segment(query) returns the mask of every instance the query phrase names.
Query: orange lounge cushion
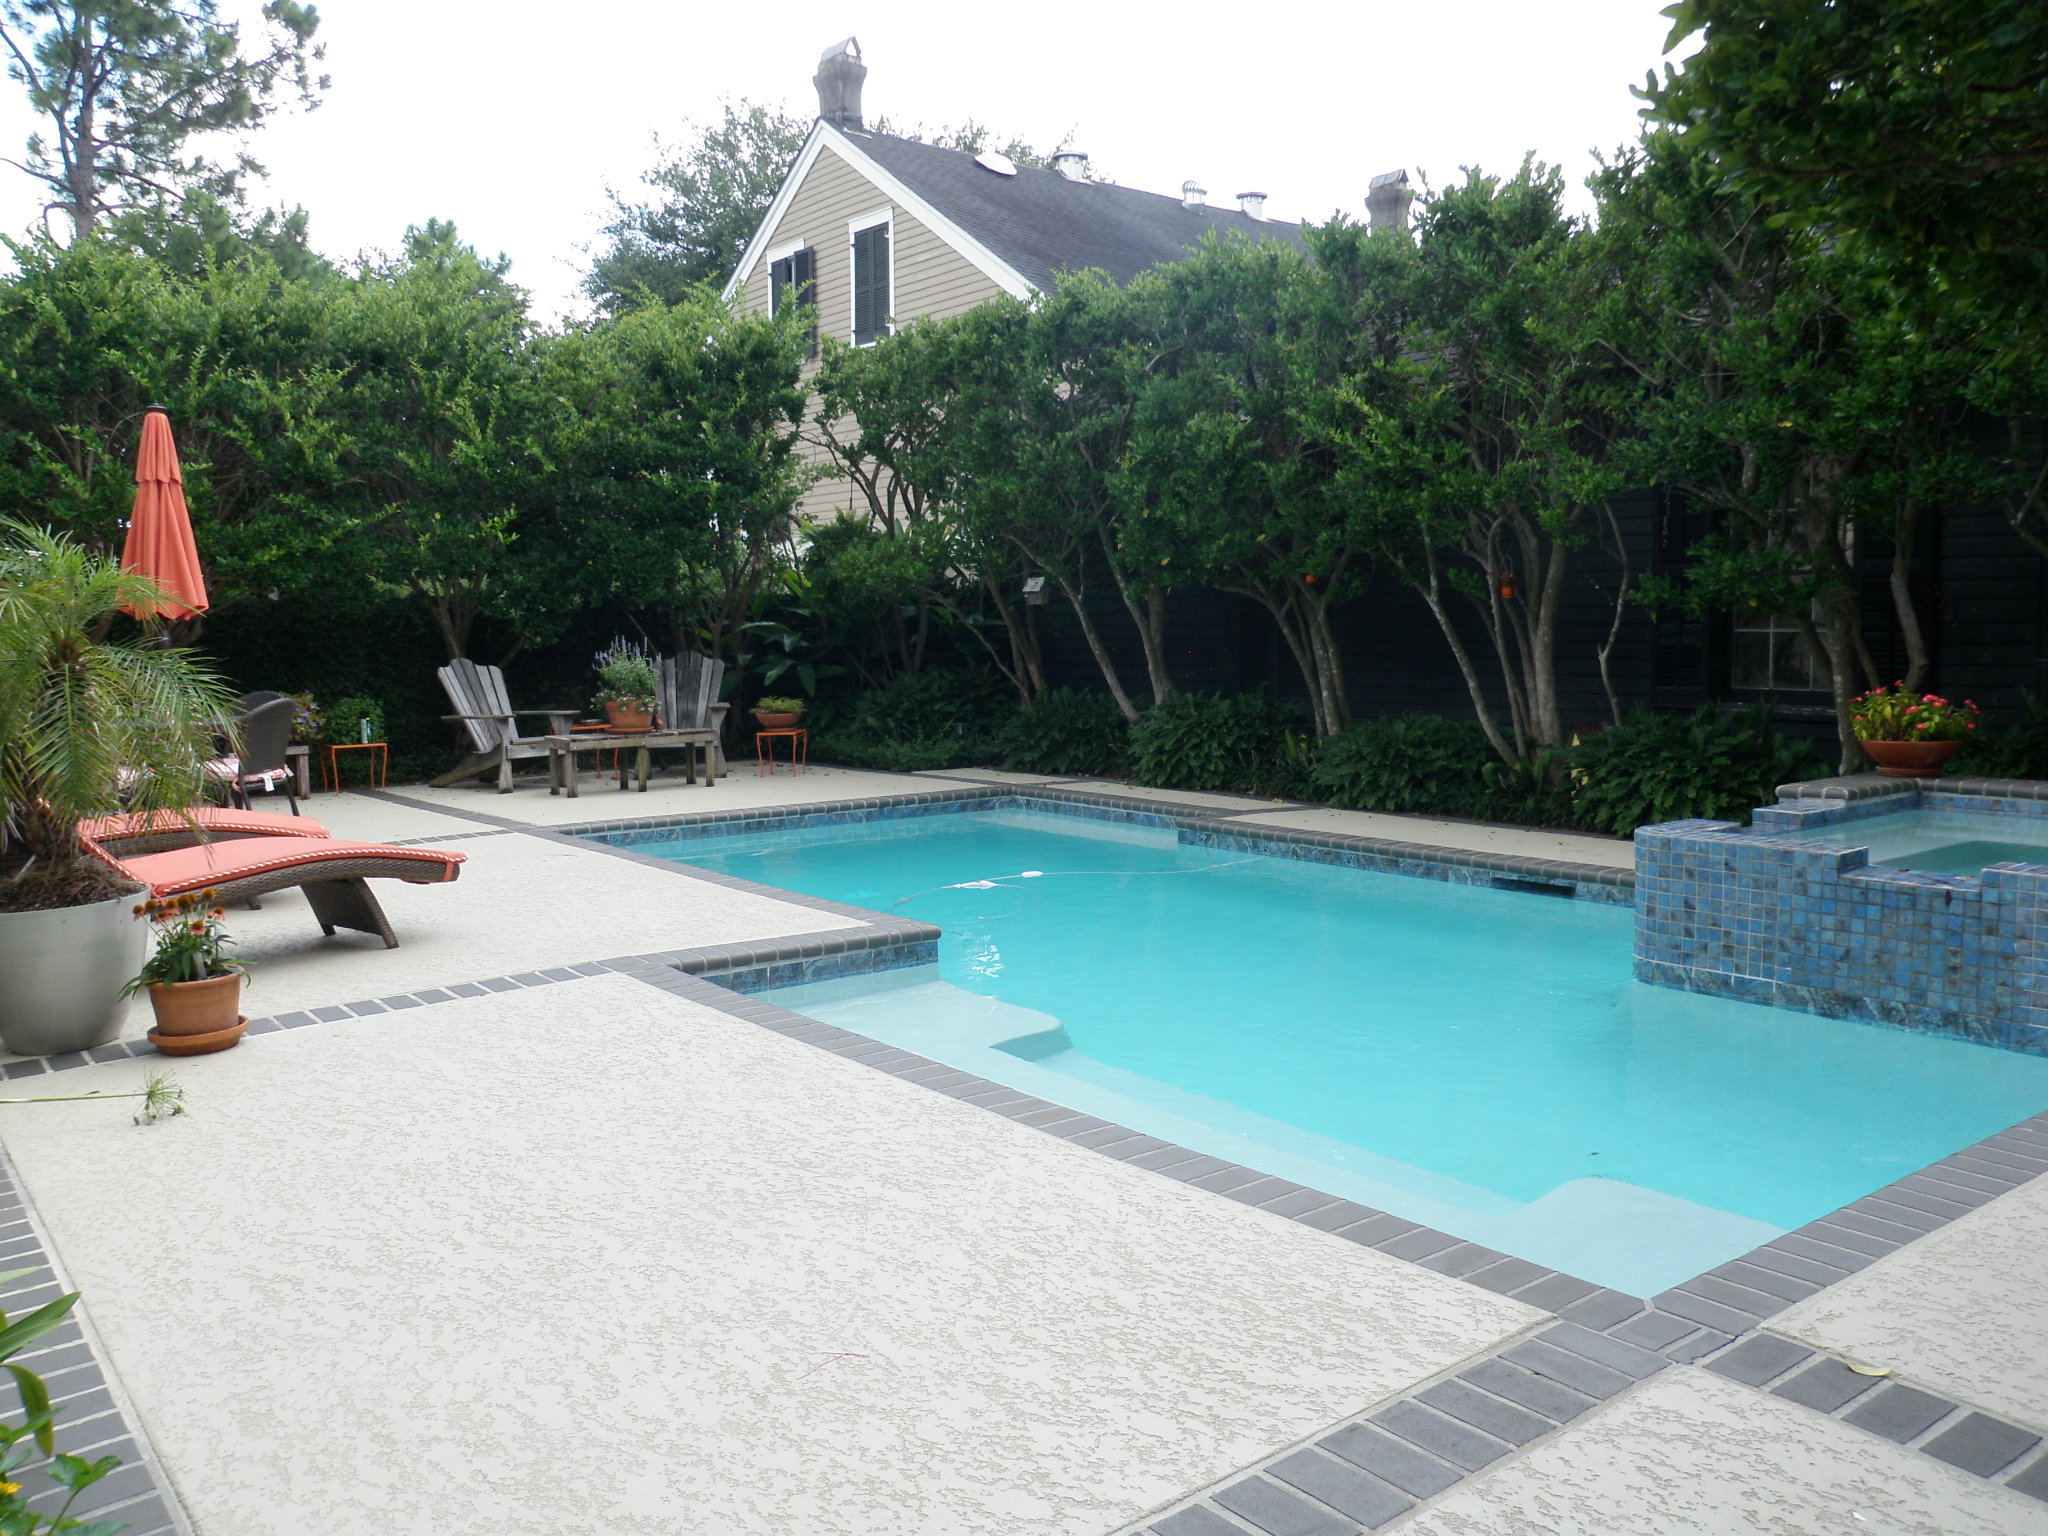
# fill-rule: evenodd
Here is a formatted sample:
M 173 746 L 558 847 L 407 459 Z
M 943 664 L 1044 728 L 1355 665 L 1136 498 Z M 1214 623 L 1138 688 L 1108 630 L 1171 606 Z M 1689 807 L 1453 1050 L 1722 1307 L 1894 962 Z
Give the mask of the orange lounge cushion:
M 204 832 L 322 838 L 330 836 L 328 829 L 312 818 L 217 807 L 203 807 L 181 812 L 165 810 L 147 814 L 135 813 L 94 818 L 80 823 L 80 836 L 90 842 L 151 834 L 187 831 L 195 825 Z
M 261 874 L 301 867 L 312 873 L 322 865 L 370 858 L 418 865 L 418 873 L 395 876 L 418 884 L 452 881 L 467 855 L 417 847 L 336 841 L 325 837 L 262 837 L 237 840 L 138 856 L 115 861 L 131 878 L 150 887 L 157 897 L 178 895 Z

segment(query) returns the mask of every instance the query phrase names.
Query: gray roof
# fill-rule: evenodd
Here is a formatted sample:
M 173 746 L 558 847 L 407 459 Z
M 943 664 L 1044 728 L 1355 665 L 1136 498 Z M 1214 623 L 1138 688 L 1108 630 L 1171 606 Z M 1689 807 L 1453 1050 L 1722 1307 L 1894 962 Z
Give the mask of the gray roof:
M 984 169 L 967 153 L 877 133 L 850 133 L 847 139 L 1036 287 L 1050 291 L 1058 272 L 1100 268 L 1120 284 L 1156 265 L 1179 260 L 1207 234 L 1238 232 L 1252 238 L 1302 245 L 1299 225 L 1273 220 L 1254 220 L 1237 208 L 1185 207 L 1180 198 L 1106 184 L 1074 181 L 1051 169 L 1021 168 L 1011 177 Z

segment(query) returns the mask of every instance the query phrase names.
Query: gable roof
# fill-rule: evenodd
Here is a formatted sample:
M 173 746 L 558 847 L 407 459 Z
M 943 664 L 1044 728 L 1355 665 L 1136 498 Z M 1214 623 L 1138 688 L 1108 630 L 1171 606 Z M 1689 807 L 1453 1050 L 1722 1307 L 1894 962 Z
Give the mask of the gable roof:
M 746 283 L 818 153 L 828 147 L 1015 297 L 1054 287 L 1058 272 L 1099 268 L 1120 284 L 1152 267 L 1184 258 L 1206 234 L 1238 232 L 1255 239 L 1303 245 L 1299 225 L 1275 220 L 1254 220 L 1239 209 L 1187 208 L 1180 198 L 1106 184 L 1073 181 L 1053 169 L 1021 168 L 1009 177 L 986 169 L 970 154 L 903 138 L 867 132 L 848 133 L 820 121 L 791 169 L 725 290 L 728 297 Z

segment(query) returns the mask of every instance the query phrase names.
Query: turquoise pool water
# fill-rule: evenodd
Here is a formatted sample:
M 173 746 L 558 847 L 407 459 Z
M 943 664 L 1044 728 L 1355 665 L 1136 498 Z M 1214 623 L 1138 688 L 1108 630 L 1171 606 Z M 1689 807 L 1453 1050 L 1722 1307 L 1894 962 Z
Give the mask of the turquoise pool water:
M 1839 844 L 1869 846 L 1871 864 L 1910 868 L 1935 873 L 1980 875 L 1988 864 L 2000 862 L 2048 863 L 2048 819 L 1986 812 L 1938 810 L 1913 810 L 1849 821 L 1800 832 L 1794 835 Z
M 636 850 L 942 926 L 939 965 L 780 990 L 777 1003 L 1060 1103 L 1639 1295 L 1653 1294 L 2048 1106 L 2048 1059 L 1636 984 L 1629 909 L 1179 845 L 1171 832 L 1037 812 L 994 811 L 639 845 Z

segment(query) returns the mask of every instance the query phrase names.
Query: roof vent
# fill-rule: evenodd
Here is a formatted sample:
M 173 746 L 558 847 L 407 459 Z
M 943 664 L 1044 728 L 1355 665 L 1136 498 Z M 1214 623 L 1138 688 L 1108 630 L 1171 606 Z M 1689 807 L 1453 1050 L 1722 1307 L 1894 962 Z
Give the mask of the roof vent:
M 820 119 L 833 127 L 850 132 L 863 132 L 862 109 L 862 85 L 867 75 L 857 38 L 849 37 L 827 48 L 823 53 L 813 82 L 818 94 Z
M 975 156 L 975 163 L 984 169 L 1003 176 L 1016 176 L 1018 168 L 1010 158 L 994 150 L 984 150 Z
M 1207 190 L 1194 180 L 1188 180 L 1183 182 L 1182 201 L 1184 207 L 1190 210 L 1206 206 Z
M 1077 181 L 1087 181 L 1089 158 L 1088 153 L 1062 147 L 1052 155 L 1052 167 L 1066 179 Z
M 1262 222 L 1268 221 L 1264 208 L 1267 194 L 1263 192 L 1250 191 L 1237 193 L 1237 199 L 1243 213 L 1252 220 Z
M 1376 230 L 1389 228 L 1400 229 L 1408 227 L 1410 206 L 1415 195 L 1408 186 L 1408 174 L 1405 169 L 1381 174 L 1371 179 L 1366 200 L 1369 228 Z

